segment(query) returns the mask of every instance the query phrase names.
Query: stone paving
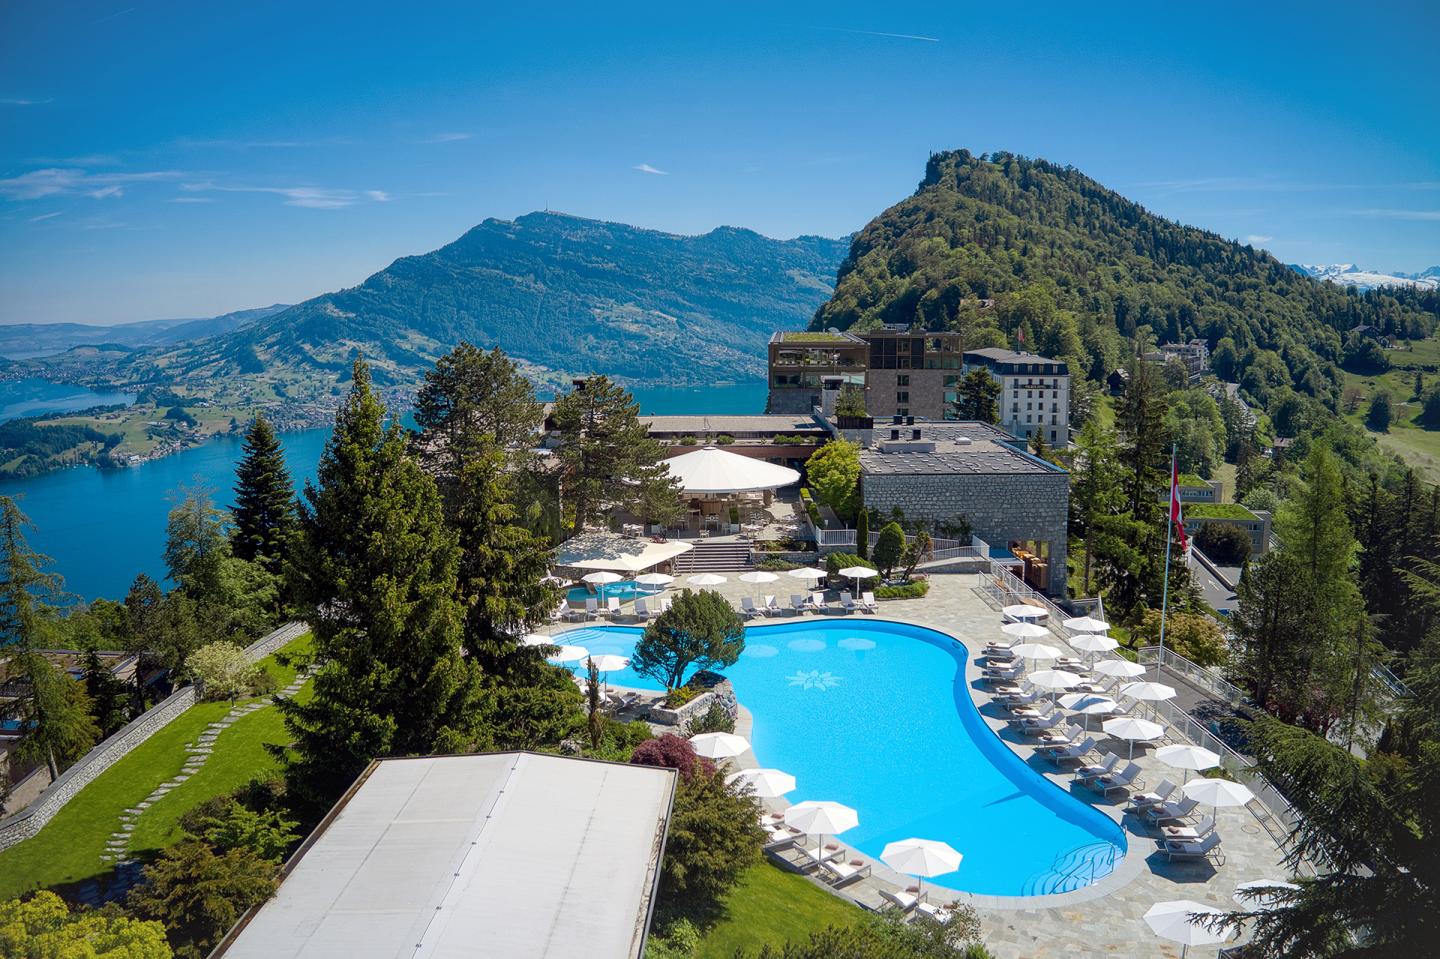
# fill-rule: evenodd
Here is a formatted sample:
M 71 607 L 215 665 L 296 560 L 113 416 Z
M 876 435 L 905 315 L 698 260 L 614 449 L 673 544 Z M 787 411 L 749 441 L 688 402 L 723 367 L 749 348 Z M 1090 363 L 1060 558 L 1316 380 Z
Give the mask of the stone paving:
M 122 898 L 141 878 L 141 864 L 130 849 L 130 839 L 140 817 L 153 805 L 203 769 L 213 752 L 215 742 L 223 732 L 239 720 L 269 705 L 266 701 L 257 701 L 235 707 L 221 719 L 209 724 L 194 741 L 183 746 L 187 758 L 176 776 L 158 785 L 145 799 L 121 813 L 116 829 L 108 838 L 100 858 L 103 862 L 114 866 L 115 872 L 111 881 L 102 889 L 97 881 L 83 883 L 77 897 L 86 904 L 93 905 Z M 278 694 L 284 697 L 294 696 L 308 679 L 308 673 L 303 673 Z
M 1223 837 L 1224 865 L 1168 864 L 1157 855 L 1154 833 L 1123 813 L 1119 804 L 1101 800 L 1041 759 L 1006 727 L 1003 710 L 991 702 L 973 653 L 988 640 L 1001 638 L 999 608 L 976 589 L 981 578 L 973 574 L 933 575 L 930 594 L 921 600 L 883 601 L 877 617 L 940 629 L 958 640 L 972 653 L 966 667 L 966 682 L 987 725 L 1037 772 L 1114 819 L 1127 831 L 1128 854 L 1110 875 L 1083 889 L 1064 894 L 1032 897 L 973 896 L 926 885 L 928 899 L 940 902 L 942 893 L 973 905 L 981 914 L 986 944 L 999 959 L 1055 959 L 1090 956 L 1135 959 L 1180 956 L 1180 946 L 1155 938 L 1141 917 L 1153 903 L 1189 898 L 1225 910 L 1235 907 L 1231 897 L 1237 884 L 1251 880 L 1288 878 L 1281 851 L 1248 809 L 1218 809 L 1217 828 Z M 858 855 L 872 866 L 872 876 L 833 891 L 868 908 L 881 908 L 880 890 L 914 886 L 914 880 L 896 874 L 877 861 Z M 738 606 L 741 597 L 796 591 L 786 579 L 760 586 L 742 583 L 732 580 L 715 588 Z M 1156 761 L 1140 748 L 1135 755 L 1148 785 L 1185 775 Z M 743 703 L 736 731 L 750 739 L 752 718 L 743 708 L 744 690 L 736 690 Z M 765 759 L 748 752 L 734 761 L 738 768 L 762 765 Z M 1099 749 L 1125 751 L 1128 746 L 1098 735 Z M 1078 657 L 1057 634 L 1046 641 Z M 1192 948 L 1195 956 L 1215 955 L 1216 946 Z M 781 799 L 766 802 L 777 812 L 788 804 Z M 822 615 L 845 615 L 834 609 Z

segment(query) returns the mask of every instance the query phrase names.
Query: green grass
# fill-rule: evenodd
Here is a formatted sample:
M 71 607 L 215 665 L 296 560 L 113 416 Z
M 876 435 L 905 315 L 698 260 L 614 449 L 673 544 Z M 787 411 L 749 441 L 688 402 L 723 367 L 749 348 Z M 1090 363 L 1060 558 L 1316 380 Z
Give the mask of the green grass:
M 1253 520 L 1258 519 L 1250 510 L 1241 505 L 1233 503 L 1185 503 L 1183 511 L 1186 518 L 1203 519 L 1230 519 Z
M 696 953 L 696 959 L 731 959 L 737 949 L 756 950 L 767 944 L 779 946 L 788 941 L 805 939 L 811 933 L 830 926 L 850 926 L 860 921 L 865 915 L 860 908 L 818 887 L 803 877 L 765 863 L 751 869 L 725 899 L 725 917 L 706 932 Z
M 1222 483 L 1223 489 L 1222 502 L 1235 502 L 1235 486 L 1237 471 L 1235 464 L 1222 462 L 1213 471 L 1212 478 Z
M 69 884 L 106 874 L 112 868 L 100 858 L 109 835 L 118 828 L 121 813 L 146 798 L 157 785 L 178 775 L 188 755 L 183 747 L 196 739 L 207 725 L 220 719 L 233 708 L 229 702 L 198 703 L 137 747 L 75 796 L 36 836 L 0 853 L 0 900 L 31 890 Z M 264 743 L 285 741 L 283 725 L 278 711 L 266 707 L 238 721 L 218 736 L 211 757 L 198 773 L 153 804 L 137 820 L 129 851 L 144 854 L 176 839 L 180 817 L 195 805 L 233 790 L 273 768 L 274 761 L 264 749 Z M 275 674 L 282 688 L 292 680 L 295 672 L 270 657 L 261 664 Z M 291 653 L 309 649 L 309 635 L 294 640 L 282 650 Z M 308 685 L 299 695 L 309 695 Z
M 1389 433 L 1370 433 L 1385 451 L 1399 456 L 1431 482 L 1440 482 L 1440 431 L 1426 430 L 1415 421 L 1421 411 L 1421 402 L 1413 399 L 1414 375 L 1417 369 L 1422 370 L 1426 392 L 1440 384 L 1440 337 L 1410 343 L 1410 349 L 1386 351 L 1392 365 L 1389 371 L 1376 375 L 1344 374 L 1344 394 L 1359 394 L 1354 410 L 1345 415 L 1348 420 L 1363 427 L 1370 399 L 1379 390 L 1389 391 L 1393 404 L 1393 414 Z

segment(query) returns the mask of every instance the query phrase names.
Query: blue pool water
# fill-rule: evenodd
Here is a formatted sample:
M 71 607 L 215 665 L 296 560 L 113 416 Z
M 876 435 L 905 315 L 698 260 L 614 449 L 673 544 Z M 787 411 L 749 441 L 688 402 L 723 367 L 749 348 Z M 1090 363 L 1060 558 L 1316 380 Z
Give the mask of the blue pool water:
M 747 629 L 745 653 L 725 673 L 753 717 L 752 745 L 759 763 L 794 774 L 798 787 L 787 800 L 834 800 L 858 809 L 860 825 L 839 837 L 840 842 L 877 858 L 887 842 L 912 837 L 944 840 L 965 856 L 958 872 L 926 881 L 970 893 L 1008 896 L 1056 893 L 1080 888 L 1109 873 L 1127 849 L 1124 831 L 1101 812 L 1082 803 L 1035 772 L 994 735 L 978 714 L 964 680 L 965 649 L 945 634 L 907 624 L 853 619 L 752 626 Z M 580 645 L 595 653 L 629 655 L 642 630 L 637 627 L 583 627 L 561 634 L 565 643 Z M 652 690 L 660 686 L 627 670 L 608 674 L 610 683 Z
M 581 586 L 571 588 L 567 592 L 567 601 L 578 605 L 583 603 L 587 598 L 613 597 L 627 601 L 639 596 L 647 596 L 658 595 L 658 591 L 646 589 L 640 585 L 631 581 L 620 581 L 597 588 L 598 593 L 592 593 L 587 587 Z

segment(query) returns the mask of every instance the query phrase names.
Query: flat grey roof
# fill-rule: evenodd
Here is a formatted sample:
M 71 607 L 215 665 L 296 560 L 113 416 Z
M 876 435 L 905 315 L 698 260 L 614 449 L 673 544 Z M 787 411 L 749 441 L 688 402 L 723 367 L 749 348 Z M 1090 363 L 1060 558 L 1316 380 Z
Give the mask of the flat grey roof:
M 727 415 L 656 415 L 638 417 L 651 433 L 701 433 L 800 432 L 825 432 L 824 428 L 808 415 L 762 414 L 731 414 Z
M 229 959 L 472 959 L 616 959 L 638 957 L 643 947 L 675 782 L 674 770 L 527 753 L 496 753 L 384 760 L 376 763 L 292 859 L 277 893 L 214 954 Z
M 1000 441 L 1010 436 L 992 425 L 975 422 L 926 422 L 920 425 L 922 442 L 934 442 L 934 452 L 885 452 L 881 449 L 892 428 L 901 430 L 902 443 L 908 441 L 912 427 L 893 427 L 877 423 L 874 432 L 874 444 L 860 452 L 861 472 L 874 476 L 955 474 L 998 475 L 1064 473 L 1062 469 Z M 969 438 L 969 444 L 962 444 L 962 438 Z
M 1064 361 L 1046 357 L 1030 353 L 1020 352 L 1002 348 L 981 348 L 965 351 L 965 356 L 976 355 L 1000 362 L 1058 365 L 1063 365 Z

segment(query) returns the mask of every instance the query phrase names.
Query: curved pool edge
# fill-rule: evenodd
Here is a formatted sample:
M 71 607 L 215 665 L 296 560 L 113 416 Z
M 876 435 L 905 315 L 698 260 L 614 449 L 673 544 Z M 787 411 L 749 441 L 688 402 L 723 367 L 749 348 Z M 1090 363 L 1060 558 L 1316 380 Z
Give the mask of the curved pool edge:
M 1003 747 L 1029 774 L 1040 778 L 1071 801 L 1109 819 L 1119 831 L 1124 840 L 1124 855 L 1108 874 L 1081 888 L 1065 892 L 1036 895 L 1001 895 L 968 892 L 933 884 L 927 885 L 927 892 L 949 901 L 964 902 L 981 909 L 998 910 L 1019 910 L 1066 907 L 1105 898 L 1134 880 L 1147 868 L 1146 862 L 1154 850 L 1134 841 L 1148 838 L 1132 834 L 1125 828 L 1121 807 L 1107 804 L 1091 804 L 1073 795 L 1066 786 L 1068 781 L 1030 766 L 1025 756 L 998 733 L 1004 724 L 993 720 L 980 711 L 973 684 L 983 673 L 976 648 L 945 628 L 928 622 L 893 616 L 865 616 L 863 621 L 869 623 L 887 623 L 927 630 L 960 647 L 963 652 L 963 662 L 957 662 L 956 683 L 963 683 L 972 715 L 989 733 L 996 744 Z M 876 858 L 853 848 L 853 853 L 867 861 L 876 877 L 897 885 L 913 882 L 913 878 L 896 873 Z M 786 626 L 808 620 L 833 621 L 835 616 L 806 614 L 781 620 L 746 624 L 747 631 Z M 763 765 L 753 750 L 733 761 L 738 768 L 753 768 Z M 753 714 L 744 706 L 743 691 L 736 689 L 737 699 L 748 725 L 753 724 Z M 819 886 L 844 899 L 855 901 L 845 890 L 817 882 Z M 771 808 L 782 810 L 791 804 L 782 797 L 765 801 Z M 623 624 L 595 624 L 601 626 Z

